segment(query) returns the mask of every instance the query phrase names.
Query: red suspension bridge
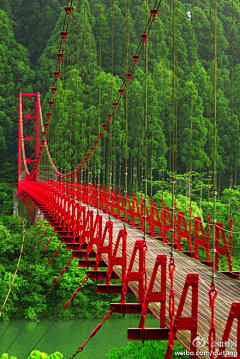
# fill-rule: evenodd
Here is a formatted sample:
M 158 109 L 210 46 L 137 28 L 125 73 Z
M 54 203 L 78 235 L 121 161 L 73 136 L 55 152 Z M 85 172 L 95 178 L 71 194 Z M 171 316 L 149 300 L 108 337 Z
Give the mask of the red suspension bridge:
M 162 2 L 157 0 L 150 11 L 146 3 L 146 29 L 139 35 L 140 43 L 130 63 L 128 57 L 128 0 L 127 3 L 127 63 L 124 81 L 115 101 L 111 90 L 110 112 L 106 114 L 106 123 L 102 124 L 103 132 L 100 127 L 97 137 L 89 147 L 81 163 L 68 173 L 63 173 L 54 163 L 48 145 L 48 135 L 51 129 L 51 119 L 57 100 L 58 82 L 61 75 L 65 46 L 72 15 L 75 10 L 71 4 L 65 7 L 66 15 L 61 38 L 60 50 L 57 54 L 58 64 L 54 75 L 55 79 L 49 104 L 50 108 L 44 123 L 41 109 L 40 94 L 19 94 L 19 131 L 18 196 L 30 213 L 33 224 L 37 224 L 42 214 L 60 238 L 59 246 L 64 243 L 67 250 L 72 252 L 71 260 L 78 259 L 79 267 L 87 267 L 87 273 L 84 283 L 89 279 L 105 279 L 105 285 L 97 285 L 97 294 L 121 294 L 120 303 L 111 304 L 110 309 L 103 321 L 113 314 L 140 314 L 139 328 L 128 328 L 128 340 L 165 340 L 169 343 L 165 358 L 171 358 L 176 339 L 190 352 L 190 358 L 240 358 L 240 321 L 239 265 L 236 257 L 239 253 L 239 248 L 233 246 L 232 216 L 229 220 L 230 230 L 225 230 L 222 223 L 215 220 L 215 214 L 207 214 L 208 222 L 204 223 L 201 216 L 193 217 L 191 203 L 188 216 L 178 209 L 174 197 L 175 175 L 172 179 L 173 193 L 172 207 L 165 206 L 163 197 L 160 209 L 151 197 L 147 205 L 147 96 L 145 102 L 145 107 L 143 153 L 145 147 L 145 163 L 143 167 L 143 189 L 140 201 L 134 192 L 130 195 L 128 191 L 128 139 L 127 135 L 129 83 L 133 80 L 132 74 L 135 70 L 140 56 L 144 53 L 145 69 L 145 91 L 147 95 L 148 37 L 153 36 L 151 30 Z M 117 188 L 116 180 L 113 176 L 114 164 L 112 160 L 112 124 L 123 96 L 126 96 L 126 133 L 125 140 L 126 160 L 124 177 L 125 189 Z M 100 172 L 101 140 L 109 127 L 109 158 L 108 183 L 102 183 Z M 145 328 L 145 318 L 150 311 L 159 322 L 159 328 Z M 94 155 L 98 164 L 98 178 L 93 181 L 92 171 Z M 134 293 L 138 299 L 138 303 L 127 303 L 127 293 Z M 172 172 L 174 175 L 174 149 L 175 141 L 173 137 L 173 150 Z M 80 286 L 65 306 L 69 305 L 81 288 Z M 30 121 L 32 128 L 31 135 L 25 129 Z M 175 54 L 175 35 L 173 31 L 173 59 Z M 175 21 L 175 1 L 173 1 L 173 24 Z M 82 351 L 87 342 L 76 351 L 73 356 Z M 101 10 L 100 12 L 100 45 L 101 41 Z M 86 168 L 86 181 L 83 180 L 83 172 Z M 173 136 L 175 123 L 173 105 Z M 100 329 L 101 325 L 90 335 L 93 336 Z M 100 47 L 100 74 L 101 72 L 101 45 Z M 112 284 L 113 279 L 118 280 L 119 284 Z M 214 186 L 214 199 L 217 193 Z M 68 262 L 59 277 L 67 268 Z M 32 152 L 27 148 L 30 143 Z

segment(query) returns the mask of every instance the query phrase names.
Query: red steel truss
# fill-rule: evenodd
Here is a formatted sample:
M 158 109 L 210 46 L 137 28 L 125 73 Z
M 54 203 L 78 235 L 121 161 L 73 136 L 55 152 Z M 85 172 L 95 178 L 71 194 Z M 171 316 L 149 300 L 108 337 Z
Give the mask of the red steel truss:
M 18 149 L 18 184 L 19 184 L 21 172 L 25 167 L 26 174 L 26 178 L 29 178 L 30 173 L 29 168 L 33 168 L 33 165 L 36 164 L 39 150 L 39 123 L 40 109 L 39 94 L 19 93 L 19 126 Z M 32 152 L 29 157 L 26 157 L 25 149 L 26 143 L 30 143 L 32 148 Z M 29 134 L 25 129 L 29 121 L 34 126 L 34 130 Z M 31 101 L 33 108 L 29 114 L 27 110 L 26 105 L 27 101 Z M 37 180 L 37 170 L 35 173 L 34 179 Z

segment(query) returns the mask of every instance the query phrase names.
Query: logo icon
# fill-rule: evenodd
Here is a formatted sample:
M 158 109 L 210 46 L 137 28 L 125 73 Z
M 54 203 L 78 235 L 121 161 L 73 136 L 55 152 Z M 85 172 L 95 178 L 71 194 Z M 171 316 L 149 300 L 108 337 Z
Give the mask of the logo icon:
M 192 341 L 193 346 L 197 347 L 201 347 L 199 348 L 206 346 L 207 344 L 208 339 L 206 335 L 203 335 L 202 337 L 198 335 L 193 341 L 193 343 Z

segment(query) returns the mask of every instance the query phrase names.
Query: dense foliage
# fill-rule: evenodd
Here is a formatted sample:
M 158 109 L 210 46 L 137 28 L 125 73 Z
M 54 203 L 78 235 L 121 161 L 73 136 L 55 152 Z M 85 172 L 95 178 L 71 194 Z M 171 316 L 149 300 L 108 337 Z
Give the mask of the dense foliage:
M 43 353 L 37 350 L 35 350 L 31 352 L 31 354 L 26 358 L 29 359 L 59 359 L 63 358 L 63 355 L 61 353 L 57 352 L 54 353 L 49 355 L 45 353 Z M 1 355 L 0 359 L 17 359 L 17 357 L 13 356 L 9 357 L 7 353 L 5 353 Z
M 0 46 L 2 51 L 0 90 L 0 176 L 1 182 L 16 183 L 18 112 L 18 92 L 41 92 L 43 114 L 48 110 L 47 101 L 51 96 L 50 87 L 53 83 L 53 73 L 57 63 L 56 54 L 59 50 L 60 32 L 64 19 L 64 0 L 27 1 L 0 0 L 1 24 Z M 213 121 L 213 84 L 211 88 L 211 110 L 209 114 L 210 85 L 210 16 L 209 1 L 195 1 L 193 17 L 193 53 L 194 61 L 193 85 L 191 79 L 192 53 L 191 24 L 192 14 L 191 3 L 181 0 L 176 15 L 176 90 L 177 138 L 175 146 L 176 169 L 178 174 L 176 192 L 189 197 L 190 131 L 191 103 L 193 107 L 193 164 L 192 198 L 207 214 L 209 142 L 209 115 Z M 74 0 L 73 27 L 70 20 L 69 29 L 55 103 L 49 133 L 50 151 L 57 167 L 63 170 L 71 168 L 80 162 L 88 147 L 89 127 L 91 116 L 91 145 L 98 131 L 99 95 L 100 0 L 93 3 L 93 31 L 91 47 L 91 12 L 90 1 L 85 1 L 84 68 L 84 83 L 83 79 L 83 43 L 84 1 L 80 0 L 78 13 L 78 2 Z M 147 165 L 149 192 L 150 194 L 150 168 L 153 168 L 153 195 L 159 197 L 162 184 L 165 190 L 170 190 L 171 157 L 172 80 L 172 2 L 169 0 L 162 4 L 148 39 L 148 140 L 147 147 L 148 161 Z M 219 0 L 217 27 L 218 31 L 217 92 L 217 173 L 219 207 L 228 203 L 226 194 L 230 184 L 231 160 L 231 148 L 233 148 L 233 183 L 238 194 L 239 141 L 238 136 L 239 121 L 238 90 L 240 83 L 238 59 L 239 45 L 239 27 L 240 7 L 238 2 L 234 0 L 233 25 L 234 32 L 233 51 L 233 91 L 233 114 L 231 118 L 231 61 L 232 38 L 231 33 L 231 8 L 226 0 Z M 113 38 L 113 77 L 111 81 L 111 2 L 104 0 L 102 10 L 101 78 L 100 123 L 106 122 L 106 113 L 110 113 L 111 91 L 112 85 L 114 100 L 123 81 L 126 65 L 126 13 L 125 4 L 118 0 L 114 1 Z M 145 94 L 144 57 L 142 52 L 137 67 L 129 83 L 128 106 L 129 125 L 128 134 L 128 177 L 129 191 L 133 189 L 133 177 L 136 173 L 135 190 L 142 189 L 141 177 L 144 153 L 142 123 L 143 125 Z M 123 185 L 125 168 L 125 95 L 112 122 L 113 138 L 112 156 L 114 177 L 118 179 L 120 175 Z M 133 0 L 129 2 L 129 59 L 135 51 L 145 24 L 145 2 Z M 101 168 L 108 171 L 109 155 L 109 135 L 106 131 L 101 148 Z M 214 12 L 212 8 L 212 20 L 211 49 L 212 67 L 211 80 L 213 81 L 214 36 L 213 31 Z M 95 155 L 91 163 L 94 181 L 97 173 L 97 159 Z M 213 154 L 213 127 L 211 122 L 210 140 L 211 162 Z M 161 168 L 165 168 L 165 183 L 161 182 L 162 177 Z M 231 145 L 231 119 L 233 120 L 233 142 Z M 108 181 L 108 173 L 100 176 L 102 180 Z M 91 71 L 91 109 L 90 106 L 90 69 Z M 223 219 L 217 211 L 218 219 Z M 227 222 L 227 212 L 223 222 Z
M 144 343 L 140 342 L 129 342 L 127 346 L 119 349 L 115 348 L 111 349 L 107 355 L 111 359 L 133 358 L 134 359 L 148 358 L 155 359 L 161 359 L 165 358 L 165 354 L 167 350 L 167 342 L 161 341 L 145 341 Z M 180 357 L 185 359 L 189 359 L 191 357 L 185 354 L 186 352 L 180 344 L 176 340 L 173 350 L 172 359 L 176 359 Z
M 75 291 L 81 284 L 86 274 L 85 268 L 78 268 L 78 264 L 77 260 L 73 260 L 55 286 L 53 282 L 58 277 L 68 260 L 71 253 L 67 252 L 64 245 L 60 248 L 52 263 L 47 267 L 48 262 L 54 253 L 60 241 L 56 234 L 53 236 L 44 254 L 42 254 L 43 249 L 46 245 L 52 233 L 52 229 L 49 228 L 45 236 L 40 244 L 39 243 L 47 226 L 46 220 L 37 236 L 36 234 L 42 222 L 40 218 L 37 229 L 33 226 L 27 229 L 26 233 L 23 253 L 20 266 L 16 277 L 12 291 L 1 317 L 4 319 L 15 317 L 24 317 L 33 320 L 37 320 L 41 317 L 57 318 L 60 314 L 60 318 L 83 318 L 102 317 L 109 308 L 109 303 L 119 301 L 119 296 L 96 296 L 96 282 L 89 279 L 80 292 L 67 309 L 63 311 L 64 304 L 67 303 Z M 3 303 L 13 278 L 14 270 L 16 268 L 21 246 L 23 232 L 21 223 L 16 222 L 8 228 L 3 227 L 2 223 L 6 226 L 12 222 L 12 217 L 5 217 L 1 219 L 0 230 L 0 250 L 1 254 L 0 275 L 0 285 L 2 289 L 0 295 L 0 303 Z
M 2 52 L 0 90 L 0 122 L 1 150 L 0 177 L 9 182 L 16 182 L 18 92 L 40 92 L 43 104 L 43 113 L 48 109 L 46 104 L 50 96 L 50 88 L 52 84 L 64 15 L 64 0 L 26 1 L 0 0 L 1 30 L 0 44 Z M 98 130 L 99 76 L 99 58 L 100 0 L 93 3 L 93 30 L 91 55 L 91 15 L 90 2 L 86 0 L 85 13 L 84 56 L 84 87 L 83 83 L 83 33 L 84 13 L 83 0 L 80 1 L 78 16 L 77 12 L 78 4 L 74 0 L 73 33 L 71 20 L 69 27 L 56 101 L 49 137 L 51 153 L 58 167 L 69 168 L 80 162 L 88 147 L 88 129 L 90 118 L 90 69 L 91 71 L 91 144 Z M 176 32 L 177 63 L 176 67 L 177 107 L 177 172 L 182 175 L 189 170 L 191 99 L 193 108 L 193 161 L 192 168 L 207 179 L 209 148 L 208 130 L 209 126 L 210 54 L 209 44 L 210 18 L 209 1 L 194 1 L 194 14 L 188 1 L 180 0 L 178 6 Z M 148 167 L 149 175 L 152 162 L 154 180 L 160 180 L 159 170 L 163 167 L 170 170 L 172 98 L 172 2 L 168 0 L 165 7 L 163 2 L 155 22 L 156 34 L 152 28 L 148 40 Z M 218 0 L 217 110 L 218 144 L 217 162 L 219 195 L 229 186 L 231 157 L 231 50 L 232 46 L 231 27 L 231 8 L 227 0 Z M 142 145 L 142 125 L 144 116 L 145 88 L 143 53 L 139 60 L 136 71 L 129 84 L 129 121 L 128 144 L 129 176 L 133 177 L 134 155 L 133 145 L 135 132 L 135 162 L 138 178 L 141 177 L 142 160 L 144 155 Z M 104 0 L 102 9 L 101 104 L 100 123 L 106 122 L 106 115 L 111 109 L 111 1 Z M 126 70 L 126 12 L 125 3 L 117 0 L 114 2 L 113 71 L 113 100 L 117 94 Z M 239 120 L 238 91 L 240 80 L 238 59 L 239 45 L 239 30 L 240 4 L 234 0 L 234 15 L 233 22 L 234 32 L 233 51 L 234 91 L 233 114 L 233 166 L 234 184 L 238 185 L 239 150 L 238 137 Z M 134 53 L 145 25 L 145 3 L 139 0 L 130 0 L 129 5 L 129 56 Z M 123 96 L 122 111 L 118 110 L 113 126 L 115 141 L 115 167 L 118 175 L 120 163 L 124 163 L 125 149 L 123 144 L 125 137 L 125 101 Z M 191 24 L 193 18 L 193 52 L 194 62 L 193 85 L 191 78 L 192 55 Z M 106 154 L 101 165 L 108 163 L 108 134 L 106 134 Z M 212 25 L 212 39 L 211 57 L 213 57 L 214 34 Z M 212 87 L 211 119 L 213 116 L 213 85 Z M 214 12 L 212 8 L 212 24 L 214 19 Z M 164 60 L 164 37 L 166 46 Z M 212 82 L 214 77 L 212 60 Z M 211 145 L 213 132 L 211 124 Z M 153 128 L 153 141 L 150 139 Z M 214 153 L 211 147 L 211 160 Z M 105 152 L 102 145 L 102 157 Z

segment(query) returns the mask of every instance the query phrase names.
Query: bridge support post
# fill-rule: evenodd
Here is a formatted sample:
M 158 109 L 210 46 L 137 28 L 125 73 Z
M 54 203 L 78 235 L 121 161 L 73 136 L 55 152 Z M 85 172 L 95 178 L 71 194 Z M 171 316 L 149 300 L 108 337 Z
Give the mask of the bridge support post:
M 236 358 L 240 358 L 240 302 L 233 302 L 231 306 L 225 329 L 223 335 L 221 343 L 217 343 L 220 344 L 219 352 L 222 354 L 217 355 L 217 359 L 222 359 L 226 358 L 231 359 Z M 229 338 L 232 326 L 234 319 L 237 319 L 237 338 L 236 342 L 229 341 Z M 228 353 L 226 352 L 232 352 L 233 354 L 233 350 L 237 354 L 235 355 L 227 355 Z M 231 349 L 225 349 L 229 347 Z M 225 352 L 225 354 L 222 353 Z
M 215 268 L 218 272 L 219 268 L 219 255 L 226 255 L 228 263 L 229 268 L 229 272 L 232 272 L 232 266 L 231 251 L 227 244 L 225 233 L 224 231 L 222 222 L 217 222 L 216 225 L 215 229 L 216 237 L 216 243 L 215 264 Z M 223 242 L 223 246 L 220 246 L 219 235 L 220 237 L 220 231 L 222 236 Z
M 191 330 L 191 342 L 190 349 L 192 354 L 189 356 L 192 358 L 197 358 L 196 354 L 197 348 L 194 344 L 194 341 L 197 336 L 198 311 L 198 290 L 199 274 L 188 274 L 183 289 L 178 308 L 173 324 L 172 330 L 169 335 L 173 343 L 176 337 L 178 330 Z M 187 296 L 188 291 L 191 286 L 192 288 L 192 299 L 191 312 L 191 316 L 189 317 L 182 316 L 183 309 Z M 168 359 L 172 358 L 172 348 L 169 346 L 166 353 L 165 359 Z
M 155 265 L 145 299 L 143 302 L 141 310 L 141 318 L 139 328 L 128 328 L 128 340 L 168 340 L 169 333 L 169 329 L 165 327 L 166 323 L 166 289 L 167 267 L 167 255 L 158 255 L 156 259 Z M 149 302 L 160 302 L 160 328 L 145 328 L 145 319 L 149 310 Z M 154 284 L 156 279 L 159 267 L 161 267 L 161 282 L 159 291 L 153 291 Z
M 19 93 L 19 123 L 18 146 L 18 186 L 19 188 L 19 183 L 22 178 L 20 178 L 24 167 L 26 171 L 26 179 L 28 179 L 29 175 L 34 164 L 36 164 L 39 150 L 39 128 L 40 106 L 40 97 L 39 93 L 35 94 L 23 93 Z M 37 170 L 36 172 L 36 176 L 32 179 L 37 182 Z

